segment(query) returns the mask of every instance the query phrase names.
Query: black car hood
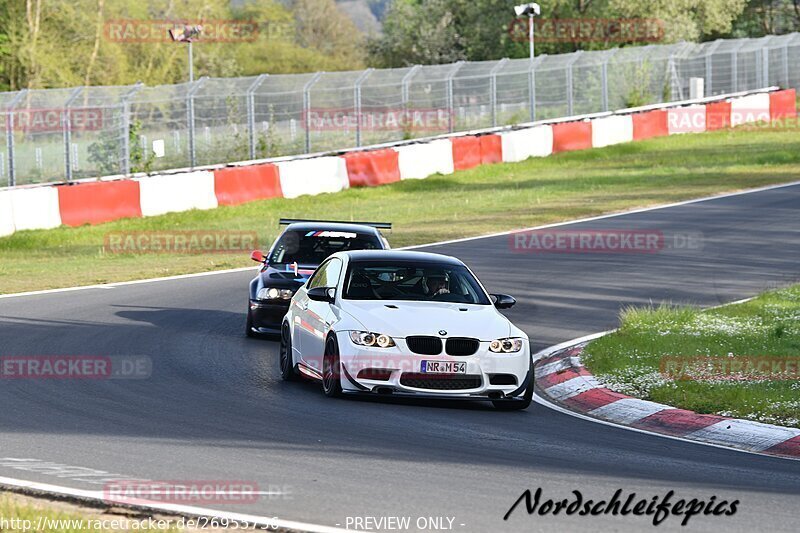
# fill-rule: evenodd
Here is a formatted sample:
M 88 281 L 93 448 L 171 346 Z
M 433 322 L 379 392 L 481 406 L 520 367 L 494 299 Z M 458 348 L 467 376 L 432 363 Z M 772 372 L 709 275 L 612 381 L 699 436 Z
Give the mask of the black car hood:
M 262 285 L 267 286 L 277 286 L 298 287 L 305 283 L 309 277 L 313 274 L 318 265 L 299 265 L 296 274 L 293 265 L 275 264 L 277 265 L 268 265 L 266 269 L 260 273 Z

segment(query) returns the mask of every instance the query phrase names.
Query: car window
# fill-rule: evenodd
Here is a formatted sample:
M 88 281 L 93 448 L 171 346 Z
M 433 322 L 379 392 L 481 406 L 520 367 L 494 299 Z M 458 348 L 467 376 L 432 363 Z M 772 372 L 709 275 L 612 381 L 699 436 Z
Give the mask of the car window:
M 429 301 L 489 305 L 490 301 L 477 280 L 465 266 L 446 263 L 382 262 L 355 262 L 350 265 L 344 287 L 343 298 L 358 300 L 396 300 Z
M 342 231 L 318 230 L 301 231 L 291 230 L 285 232 L 276 243 L 270 254 L 268 263 L 273 264 L 287 264 L 294 263 L 310 265 L 318 265 L 332 254 L 341 251 L 368 249 L 381 249 L 385 247 L 377 235 Z
M 322 264 L 316 271 L 308 283 L 308 287 L 309 289 L 317 287 L 336 287 L 342 268 L 342 261 L 336 257 Z

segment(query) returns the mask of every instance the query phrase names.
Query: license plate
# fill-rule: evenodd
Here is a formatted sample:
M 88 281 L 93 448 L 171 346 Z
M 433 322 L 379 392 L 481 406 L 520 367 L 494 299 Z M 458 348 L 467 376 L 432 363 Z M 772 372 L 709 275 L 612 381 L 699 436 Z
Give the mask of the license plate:
M 421 363 L 421 373 L 441 373 L 464 374 L 466 373 L 466 362 L 436 361 L 431 361 L 423 360 Z

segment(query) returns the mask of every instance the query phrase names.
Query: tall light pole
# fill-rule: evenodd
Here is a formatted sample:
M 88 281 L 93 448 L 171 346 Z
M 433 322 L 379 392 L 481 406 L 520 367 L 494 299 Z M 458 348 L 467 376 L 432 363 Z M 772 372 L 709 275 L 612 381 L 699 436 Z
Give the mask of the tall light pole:
M 528 16 L 529 24 L 529 57 L 532 62 L 534 58 L 534 17 L 540 15 L 541 11 L 540 5 L 536 3 L 529 3 L 515 6 L 514 10 L 517 17 Z
M 169 30 L 169 34 L 173 41 L 178 42 L 184 42 L 188 43 L 188 61 L 189 81 L 194 82 L 193 63 L 193 54 L 192 41 L 202 33 L 203 27 L 200 25 L 191 26 L 187 25 L 180 28 L 174 28 Z

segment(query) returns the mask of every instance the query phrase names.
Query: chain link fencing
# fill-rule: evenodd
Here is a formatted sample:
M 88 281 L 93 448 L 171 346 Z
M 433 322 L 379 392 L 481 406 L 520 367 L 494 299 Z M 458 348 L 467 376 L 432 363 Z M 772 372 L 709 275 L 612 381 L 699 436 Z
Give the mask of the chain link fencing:
M 754 39 L 719 40 L 700 44 L 649 45 L 517 59 L 344 72 L 327 72 L 230 78 L 202 78 L 192 83 L 150 87 L 143 85 L 17 91 L 0 94 L 0 187 L 172 169 L 348 148 L 467 130 L 591 113 L 689 98 L 689 78 L 704 78 L 706 96 L 775 86 L 800 88 L 800 33 Z

